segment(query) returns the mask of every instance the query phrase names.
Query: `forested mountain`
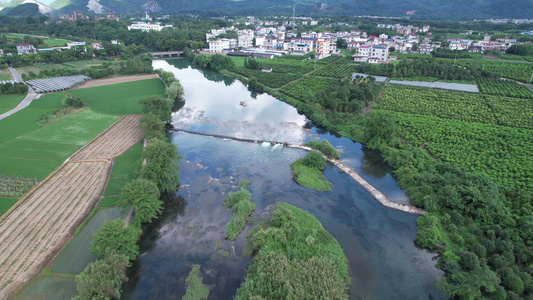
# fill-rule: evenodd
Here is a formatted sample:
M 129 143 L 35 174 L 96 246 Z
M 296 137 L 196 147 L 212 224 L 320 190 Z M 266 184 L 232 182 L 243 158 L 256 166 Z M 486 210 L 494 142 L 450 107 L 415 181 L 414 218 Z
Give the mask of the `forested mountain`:
M 91 11 L 88 6 L 97 10 L 119 13 L 126 13 L 147 11 L 158 11 L 166 13 L 191 13 L 211 16 L 254 15 L 292 15 L 292 5 L 295 4 L 297 15 L 311 15 L 315 14 L 326 15 L 374 15 L 399 17 L 406 16 L 416 19 L 433 19 L 470 20 L 476 18 L 530 18 L 533 14 L 533 0 L 473 0 L 469 1 L 459 0 L 364 0 L 295 0 L 291 1 L 279 0 L 244 0 L 240 1 L 226 0 L 57 0 L 49 5 L 60 13 L 70 13 L 74 10 L 85 12 Z

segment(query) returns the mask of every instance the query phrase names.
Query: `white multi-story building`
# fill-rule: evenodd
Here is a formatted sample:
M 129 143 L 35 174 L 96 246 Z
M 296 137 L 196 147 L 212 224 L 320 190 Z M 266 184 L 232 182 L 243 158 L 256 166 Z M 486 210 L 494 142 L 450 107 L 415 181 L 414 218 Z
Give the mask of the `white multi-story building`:
M 236 39 L 216 39 L 218 40 L 213 40 L 208 42 L 209 44 L 209 52 L 219 53 L 229 49 L 236 48 L 238 44 Z
M 389 56 L 389 46 L 385 44 L 382 44 L 378 45 L 373 45 L 370 53 L 370 58 L 378 59 L 380 61 L 387 61 Z
M 128 30 L 139 30 L 146 31 L 146 32 L 151 30 L 156 31 L 160 31 L 164 29 L 165 28 L 171 28 L 174 26 L 170 25 L 163 25 L 162 27 L 161 23 L 152 23 L 136 22 L 138 23 L 134 23 L 129 26 L 127 26 Z

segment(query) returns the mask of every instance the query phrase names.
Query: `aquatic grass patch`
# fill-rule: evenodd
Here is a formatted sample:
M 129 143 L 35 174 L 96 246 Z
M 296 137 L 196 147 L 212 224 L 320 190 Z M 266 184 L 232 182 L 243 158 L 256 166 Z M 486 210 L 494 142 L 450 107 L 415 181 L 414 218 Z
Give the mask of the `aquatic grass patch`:
M 165 87 L 163 83 L 160 79 L 147 79 L 136 81 L 96 87 L 73 90 L 69 91 L 69 93 L 79 98 L 93 110 L 98 112 L 117 115 L 132 114 L 141 114 L 141 107 L 138 102 L 141 99 L 154 96 L 166 98 L 165 91 Z
M 290 165 L 292 172 L 293 178 L 301 185 L 313 189 L 317 191 L 331 191 L 332 182 L 326 181 L 322 173 L 326 165 L 326 161 L 320 153 L 316 151 L 311 151 L 305 158 L 299 159 Z
M 203 275 L 200 270 L 200 265 L 193 265 L 189 274 L 186 280 L 186 293 L 182 300 L 194 300 L 207 299 L 209 295 L 209 290 L 208 286 L 202 283 Z
M 256 204 L 251 201 L 251 195 L 249 191 L 244 188 L 251 182 L 247 181 L 242 181 L 238 184 L 240 185 L 240 190 L 236 192 L 230 192 L 223 202 L 224 208 L 232 208 L 232 217 L 226 229 L 225 238 L 231 240 L 235 240 L 238 235 L 244 228 L 247 223 L 253 223 L 252 211 L 256 208 Z
M 250 231 L 247 237 L 248 243 L 247 248 L 255 253 L 253 260 L 247 272 L 245 280 L 237 291 L 235 299 L 344 299 L 348 297 L 346 292 L 350 284 L 350 279 L 348 275 L 347 260 L 338 242 L 324 229 L 319 221 L 312 215 L 302 210 L 284 203 L 278 203 L 272 212 L 270 220 L 264 221 L 259 224 Z

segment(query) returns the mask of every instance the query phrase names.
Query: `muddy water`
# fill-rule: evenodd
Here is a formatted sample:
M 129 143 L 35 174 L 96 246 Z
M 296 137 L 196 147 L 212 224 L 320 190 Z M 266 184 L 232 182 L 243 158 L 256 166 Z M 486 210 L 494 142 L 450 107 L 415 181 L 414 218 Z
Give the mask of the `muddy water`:
M 143 237 L 141 247 L 142 254 L 130 272 L 130 281 L 124 287 L 123 299 L 179 299 L 185 294 L 185 281 L 192 264 L 200 264 L 205 283 L 211 288 L 210 299 L 231 299 L 244 277 L 250 258 L 241 257 L 246 233 L 254 225 L 248 225 L 235 242 L 224 241 L 225 228 L 231 217 L 231 212 L 223 208 L 222 201 L 227 192 L 235 191 L 239 179 L 251 180 L 252 184 L 248 187 L 257 206 L 255 213 L 256 223 L 265 218 L 276 202 L 283 201 L 307 211 L 314 215 L 339 242 L 347 256 L 353 284 L 349 292 L 352 299 L 426 299 L 439 296 L 432 287 L 432 282 L 441 272 L 434 268 L 433 254 L 415 247 L 416 216 L 383 207 L 372 196 L 333 166 L 327 166 L 325 177 L 334 184 L 332 192 L 318 192 L 299 186 L 292 180 L 289 165 L 307 153 L 302 150 L 239 142 L 183 133 L 169 133 L 171 143 L 177 144 L 182 157 L 180 175 L 182 186 L 176 194 L 168 197 L 163 215 L 150 226 Z M 398 188 L 379 154 L 347 139 L 336 137 L 311 126 L 295 109 L 267 95 L 253 95 L 239 82 L 212 72 L 193 68 L 183 60 L 153 62 L 155 67 L 174 72 L 183 84 L 185 91 L 185 101 L 173 115 L 174 127 L 230 136 L 301 143 L 316 138 L 327 139 L 341 151 L 341 159 L 392 200 L 402 202 L 408 201 L 402 190 Z

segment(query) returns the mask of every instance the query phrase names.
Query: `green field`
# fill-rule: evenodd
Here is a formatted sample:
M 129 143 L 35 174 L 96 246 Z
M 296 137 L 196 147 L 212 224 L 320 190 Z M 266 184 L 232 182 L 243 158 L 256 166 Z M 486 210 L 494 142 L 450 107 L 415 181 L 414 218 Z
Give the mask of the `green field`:
M 3 69 L 0 69 L 0 81 L 7 81 L 11 80 L 11 74 L 7 68 Z
M 13 300 L 47 300 L 66 299 L 70 299 L 75 296 L 76 290 L 76 281 L 71 277 L 67 277 L 51 275 L 41 275 L 33 280 L 29 283 L 13 297 Z
M 8 198 L 0 198 L 0 216 L 6 212 L 18 199 Z
M 19 73 L 28 75 L 31 72 L 37 74 L 42 71 L 56 69 L 81 70 L 87 68 L 91 66 L 97 66 L 109 61 L 102 60 L 98 59 L 94 59 L 90 60 L 83 60 L 79 61 L 67 62 L 60 64 L 38 64 L 29 66 L 25 66 L 16 68 Z
M 0 126 L 9 130 L 0 130 L 0 168 L 2 174 L 7 175 L 43 179 L 75 151 L 92 139 L 118 119 L 119 117 L 96 113 L 90 110 L 86 109 L 57 121 L 42 127 L 35 123 L 42 112 L 48 112 L 59 105 L 64 94 L 51 94 L 33 102 L 29 107 L 5 119 L 0 121 Z
M 6 37 L 8 39 L 13 39 L 15 44 L 16 43 L 22 43 L 24 36 L 30 36 L 39 37 L 43 40 L 44 44 L 45 45 L 41 45 L 37 48 L 59 47 L 62 47 L 67 45 L 68 42 L 72 42 L 69 40 L 59 39 L 43 37 L 44 36 L 37 36 L 25 34 L 11 33 L 2 33 L 1 35 Z
M 117 115 L 132 114 L 141 114 L 141 109 L 137 101 L 143 98 L 153 96 L 159 96 L 165 98 L 163 82 L 159 79 L 148 79 L 138 81 L 122 83 L 112 85 L 74 90 L 69 91 L 69 93 L 79 98 L 89 106 L 93 111 L 98 112 Z
M 119 197 L 106 197 L 109 196 L 118 196 L 124 185 L 128 181 L 133 178 L 136 166 L 135 162 L 140 158 L 142 150 L 142 141 L 139 141 L 138 143 L 114 160 L 113 166 L 104 194 L 104 198 L 103 203 L 98 205 L 102 207 L 114 205 L 114 203 Z
M 25 95 L 6 95 L 4 96 L 0 96 L 0 114 L 2 114 L 14 108 L 24 99 Z
M 51 272 L 58 273 L 77 274 L 82 272 L 89 263 L 98 259 L 98 256 L 90 254 L 90 244 L 94 238 L 94 234 L 103 224 L 105 220 L 112 220 L 119 219 L 121 216 L 120 208 L 108 208 L 98 210 L 91 219 L 87 222 L 83 228 L 57 257 L 51 267 Z

